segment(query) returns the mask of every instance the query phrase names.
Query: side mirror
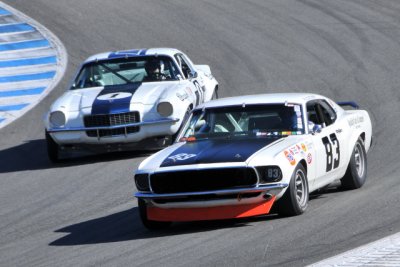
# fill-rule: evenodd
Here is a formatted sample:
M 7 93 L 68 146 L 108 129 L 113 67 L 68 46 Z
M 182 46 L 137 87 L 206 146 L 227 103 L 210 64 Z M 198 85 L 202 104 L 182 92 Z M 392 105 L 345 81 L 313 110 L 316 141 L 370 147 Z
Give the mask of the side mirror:
M 191 71 L 188 73 L 188 77 L 191 78 L 197 78 L 198 77 L 198 73 L 195 71 Z

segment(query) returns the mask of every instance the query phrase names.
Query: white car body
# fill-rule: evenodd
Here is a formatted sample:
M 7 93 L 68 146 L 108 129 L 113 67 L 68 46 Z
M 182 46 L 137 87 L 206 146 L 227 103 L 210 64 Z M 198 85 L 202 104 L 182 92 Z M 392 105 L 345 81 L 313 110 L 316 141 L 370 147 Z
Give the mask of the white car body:
M 211 138 L 202 140 L 184 134 L 192 129 L 188 120 L 177 140 L 182 140 L 142 161 L 135 174 L 135 179 L 138 191 L 135 195 L 141 202 L 144 223 L 161 221 L 165 222 L 237 218 L 267 214 L 275 202 L 282 199 L 300 165 L 306 172 L 305 192 L 308 202 L 308 193 L 324 187 L 345 176 L 352 156 L 356 158 L 354 151 L 356 144 L 364 144 L 358 151 L 360 155 L 363 150 L 368 151 L 371 145 L 372 129 L 370 118 L 367 111 L 358 109 L 346 110 L 328 98 L 316 94 L 286 93 L 243 96 L 214 100 L 199 106 L 193 110 L 191 119 L 197 114 L 223 108 L 242 109 L 253 106 L 278 105 L 293 108 L 297 117 L 297 132 L 259 132 L 257 128 L 253 131 L 255 138 L 241 141 L 229 140 L 216 141 Z M 212 181 L 206 185 L 200 183 L 194 191 L 192 185 L 203 178 L 195 175 L 204 169 L 204 178 L 222 172 L 214 177 L 215 184 L 230 178 L 224 177 L 224 171 L 230 168 L 246 168 L 255 170 L 256 178 L 250 186 L 214 186 Z M 275 182 L 261 182 L 261 175 L 271 166 L 278 166 L 282 172 L 280 180 Z M 330 118 L 322 118 L 321 125 L 316 126 L 314 115 L 326 112 L 328 108 Z M 360 175 L 364 176 L 360 186 L 364 183 L 366 172 L 366 157 L 364 162 L 359 163 Z M 185 184 L 168 187 L 169 179 L 175 178 Z M 354 102 L 345 102 L 341 106 L 350 105 L 356 107 Z M 218 134 L 224 134 L 224 127 L 219 126 Z M 175 174 L 186 174 L 185 178 Z
M 165 146 L 178 131 L 188 111 L 200 104 L 210 100 L 217 95 L 218 83 L 211 73 L 209 65 L 194 65 L 186 55 L 177 49 L 165 48 L 147 49 L 111 52 L 94 55 L 85 60 L 79 69 L 69 91 L 67 91 L 53 103 L 45 117 L 46 136 L 48 143 L 50 159 L 57 161 L 59 157 L 58 152 L 62 150 L 83 148 L 95 151 L 115 151 L 140 148 L 144 149 Z M 167 61 L 172 70 L 167 74 L 169 79 L 145 82 L 146 74 L 145 67 L 139 67 L 147 60 L 159 60 L 163 62 Z M 159 103 L 170 103 L 172 107 L 172 113 L 164 116 L 157 111 Z M 92 64 L 98 73 L 90 75 L 90 86 L 84 85 L 80 89 L 79 84 L 84 82 L 85 70 L 88 74 Z M 106 121 L 86 123 L 85 118 L 92 116 Z M 118 70 L 111 70 L 113 62 L 118 62 Z M 129 113 L 134 117 L 122 117 Z M 128 73 L 125 77 L 121 77 L 121 73 Z M 134 82 L 129 83 L 130 76 Z M 174 80 L 171 78 L 173 69 Z M 102 71 L 97 71 L 101 66 Z

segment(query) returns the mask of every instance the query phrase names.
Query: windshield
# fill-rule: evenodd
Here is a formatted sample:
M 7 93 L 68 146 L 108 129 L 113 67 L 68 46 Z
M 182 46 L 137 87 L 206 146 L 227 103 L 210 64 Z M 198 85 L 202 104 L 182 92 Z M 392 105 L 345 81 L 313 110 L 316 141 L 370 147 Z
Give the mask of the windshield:
M 182 137 L 179 141 L 195 141 L 200 139 L 219 138 L 259 138 L 271 136 L 278 136 L 297 135 L 304 134 L 301 106 L 296 104 L 291 105 L 279 104 L 271 104 L 267 105 L 252 105 L 215 108 L 195 111 L 190 120 L 185 126 Z
M 77 89 L 101 86 L 123 85 L 125 84 L 141 82 L 150 82 L 178 80 L 178 76 L 179 72 L 175 64 L 172 59 L 166 56 L 144 56 L 146 57 L 112 59 L 93 62 L 84 65 L 75 80 L 71 89 Z

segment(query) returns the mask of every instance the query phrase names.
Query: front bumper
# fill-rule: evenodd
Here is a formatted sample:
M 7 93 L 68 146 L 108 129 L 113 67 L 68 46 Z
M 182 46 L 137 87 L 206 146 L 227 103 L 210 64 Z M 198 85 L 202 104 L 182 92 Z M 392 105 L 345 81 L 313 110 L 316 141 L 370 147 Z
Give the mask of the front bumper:
M 169 119 L 164 119 L 117 125 L 92 127 L 71 127 L 49 128 L 47 130 L 56 143 L 61 146 L 98 145 L 103 144 L 120 144 L 137 143 L 149 138 L 170 136 L 174 134 L 178 128 L 180 119 L 176 118 Z M 118 134 L 106 135 L 102 135 L 101 131 L 105 130 L 117 130 Z M 128 132 L 128 129 L 134 127 L 140 128 L 135 132 Z M 87 134 L 89 131 L 97 133 L 94 137 Z
M 155 221 L 180 222 L 210 220 L 230 219 L 250 217 L 268 214 L 272 206 L 275 201 L 275 197 L 270 198 L 270 199 L 262 201 L 258 203 L 227 206 L 222 206 L 199 208 L 175 208 L 165 209 L 153 206 L 147 206 L 147 219 Z
M 87 131 L 95 131 L 99 132 L 101 130 L 109 130 L 125 128 L 125 129 L 129 127 L 136 127 L 152 125 L 156 125 L 169 123 L 172 124 L 177 122 L 181 119 L 175 118 L 171 119 L 165 118 L 167 119 L 163 119 L 151 121 L 145 121 L 136 123 L 132 123 L 119 125 L 104 126 L 92 127 L 69 127 L 49 128 L 47 131 L 50 133 L 66 132 Z M 125 130 L 125 135 L 127 135 L 127 133 Z
M 139 192 L 135 194 L 135 197 L 146 200 L 148 219 L 156 221 L 186 221 L 209 220 L 239 218 L 268 214 L 278 194 L 283 190 L 288 187 L 288 184 L 282 183 L 274 184 L 260 185 L 256 187 L 221 190 L 198 192 L 191 192 L 168 194 L 158 194 Z

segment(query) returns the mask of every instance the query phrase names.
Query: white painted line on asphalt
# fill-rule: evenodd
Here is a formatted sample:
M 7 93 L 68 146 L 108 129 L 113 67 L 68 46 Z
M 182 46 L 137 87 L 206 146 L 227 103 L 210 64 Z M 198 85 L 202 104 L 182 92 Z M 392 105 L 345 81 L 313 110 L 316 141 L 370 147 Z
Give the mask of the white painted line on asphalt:
M 7 15 L 9 16 L 1 16 L 0 19 L 0 25 L 3 25 L 15 23 L 19 21 L 16 17 L 12 15 Z
M 382 239 L 357 248 L 319 262 L 312 264 L 307 267 L 333 267 L 366 266 L 393 266 L 400 267 L 400 232 Z
M 20 42 L 22 41 L 40 39 L 44 37 L 39 33 L 41 32 L 23 32 L 25 33 L 20 33 L 11 35 L 3 36 L 0 35 L 0 44 L 16 42 Z
M 0 60 L 7 60 L 24 58 L 28 58 L 32 57 L 32 51 L 25 51 L 21 50 L 23 51 L 10 51 L 9 53 L 5 53 L 1 54 L 0 52 Z M 36 50 L 35 52 L 35 56 L 50 56 L 57 55 L 57 52 L 53 49 L 55 48 L 47 47 L 45 48 L 41 48 Z
M 28 66 L 16 67 L 0 68 L 0 78 L 4 76 L 22 75 L 38 73 L 42 72 L 55 71 L 57 70 L 57 65 L 55 64 L 46 64 L 42 65 L 34 65 Z
M 28 81 L 19 82 L 5 83 L 0 83 L 0 92 L 2 91 L 17 90 L 26 88 L 41 87 L 47 87 L 50 82 L 51 84 L 51 79 L 40 79 L 42 80 Z

